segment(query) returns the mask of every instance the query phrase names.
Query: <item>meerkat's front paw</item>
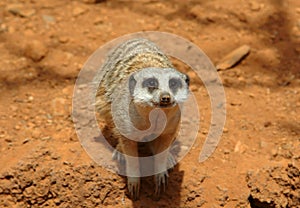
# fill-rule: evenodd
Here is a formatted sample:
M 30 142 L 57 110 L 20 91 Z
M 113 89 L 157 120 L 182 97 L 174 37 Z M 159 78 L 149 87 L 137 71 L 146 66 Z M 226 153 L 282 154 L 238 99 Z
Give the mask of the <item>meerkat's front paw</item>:
M 127 184 L 130 197 L 134 200 L 137 200 L 139 197 L 140 182 L 140 178 L 136 177 L 128 177 L 127 180 Z
M 168 172 L 167 170 L 163 172 L 155 175 L 155 196 L 158 197 L 160 196 L 161 190 L 162 189 L 164 193 L 168 182 Z

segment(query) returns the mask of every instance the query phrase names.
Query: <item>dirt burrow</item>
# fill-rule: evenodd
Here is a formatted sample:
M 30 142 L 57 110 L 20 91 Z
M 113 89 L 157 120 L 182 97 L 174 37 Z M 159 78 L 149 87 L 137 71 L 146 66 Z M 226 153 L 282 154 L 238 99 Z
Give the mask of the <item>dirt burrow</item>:
M 300 165 L 299 160 L 294 163 L 289 163 L 286 167 L 278 166 L 267 168 L 260 170 L 256 173 L 249 173 L 247 177 L 248 187 L 251 189 L 249 199 L 251 207 L 260 208 L 280 208 L 289 207 L 294 208 L 299 207 L 300 203 Z

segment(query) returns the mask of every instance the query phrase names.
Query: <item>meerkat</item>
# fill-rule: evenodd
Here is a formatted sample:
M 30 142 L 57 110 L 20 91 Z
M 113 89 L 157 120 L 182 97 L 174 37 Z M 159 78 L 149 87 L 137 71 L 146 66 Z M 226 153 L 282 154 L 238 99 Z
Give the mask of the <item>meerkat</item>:
M 154 165 L 155 195 L 159 196 L 163 187 L 164 191 L 168 178 L 167 168 L 175 165 L 175 161 L 168 149 L 176 137 L 180 123 L 181 118 L 180 105 L 188 98 L 189 90 L 189 77 L 175 69 L 169 59 L 154 43 L 147 39 L 141 38 L 135 38 L 127 41 L 119 45 L 110 52 L 101 69 L 103 72 L 103 77 L 97 89 L 95 101 L 97 113 L 99 112 L 100 117 L 104 119 L 107 127 L 118 141 L 115 155 L 125 161 L 125 166 L 127 178 L 127 185 L 130 197 L 136 200 L 139 196 L 140 182 L 140 165 L 137 159 L 139 155 L 139 143 L 143 142 L 150 148 L 152 156 L 162 153 L 159 157 L 155 157 Z M 100 79 L 95 77 L 96 83 Z M 155 112 L 155 108 L 160 110 Z

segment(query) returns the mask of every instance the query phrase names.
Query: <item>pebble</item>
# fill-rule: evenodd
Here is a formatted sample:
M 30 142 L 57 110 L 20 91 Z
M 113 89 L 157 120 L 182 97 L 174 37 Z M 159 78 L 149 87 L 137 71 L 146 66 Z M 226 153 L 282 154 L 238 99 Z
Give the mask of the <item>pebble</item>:
M 251 93 L 248 94 L 250 98 L 255 98 L 255 94 Z
M 48 50 L 44 43 L 40 41 L 36 40 L 33 40 L 29 42 L 25 45 L 25 51 L 24 49 L 25 56 L 31 59 L 36 62 L 40 61 L 47 55 L 48 51 Z
M 269 121 L 267 121 L 264 123 L 264 127 L 266 127 L 266 128 L 272 125 L 273 124 Z
M 247 145 L 241 143 L 241 141 L 238 141 L 235 146 L 234 151 L 236 153 L 243 153 L 248 149 Z
M 5 138 L 5 141 L 9 143 L 13 142 L 12 141 L 12 139 L 10 138 Z
M 8 31 L 8 29 L 7 25 L 3 24 L 1 24 L 0 27 L 0 32 L 4 32 Z
M 58 39 L 60 43 L 65 43 L 69 42 L 70 38 L 69 40 L 69 37 L 63 36 L 61 37 L 58 38 Z
M 79 7 L 75 7 L 72 12 L 73 16 L 76 17 L 81 15 L 88 11 L 88 9 L 87 8 Z
M 22 143 L 25 144 L 29 142 L 30 140 L 31 139 L 27 138 L 25 139 L 24 139 Z
M 82 3 L 93 4 L 102 2 L 105 0 L 81 0 L 84 2 Z
M 250 50 L 250 46 L 246 45 L 244 45 L 234 50 L 228 54 L 217 64 L 216 68 L 219 70 L 223 70 L 231 68 L 241 61 L 244 58 L 249 54 Z
M 96 25 L 103 24 L 104 22 L 103 18 L 102 17 L 99 17 L 95 18 L 96 19 L 92 22 Z
M 259 3 L 255 2 L 251 2 L 250 5 L 251 10 L 254 11 L 260 11 L 262 7 L 263 6 Z
M 42 19 L 47 23 L 51 23 L 55 22 L 55 18 L 53 16 L 47 15 L 42 15 Z
M 18 16 L 26 18 L 29 17 L 33 16 L 36 12 L 36 10 L 32 8 L 26 8 L 21 4 L 9 4 L 8 6 L 7 4 L 6 10 L 11 13 Z
M 20 130 L 20 126 L 18 125 L 17 125 L 13 128 L 16 130 Z
M 277 156 L 278 152 L 278 150 L 277 149 L 273 149 L 272 148 L 271 153 L 273 157 Z
M 33 96 L 29 96 L 28 99 L 29 103 L 30 102 L 34 100 L 34 97 Z
M 49 136 L 45 136 L 47 137 L 42 137 L 41 140 L 44 141 L 51 140 L 51 137 Z

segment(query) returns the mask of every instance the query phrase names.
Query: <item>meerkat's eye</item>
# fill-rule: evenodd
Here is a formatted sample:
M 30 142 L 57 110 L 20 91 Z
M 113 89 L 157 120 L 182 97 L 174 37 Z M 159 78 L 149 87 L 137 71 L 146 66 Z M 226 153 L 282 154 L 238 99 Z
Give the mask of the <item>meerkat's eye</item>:
M 154 78 L 149 78 L 144 80 L 142 83 L 142 87 L 147 88 L 151 91 L 153 91 L 153 90 L 158 88 L 158 84 L 159 84 L 157 79 L 153 77 Z
M 176 78 L 171 78 L 169 81 L 169 87 L 174 93 L 178 90 L 177 89 L 182 87 L 182 83 L 180 79 Z

